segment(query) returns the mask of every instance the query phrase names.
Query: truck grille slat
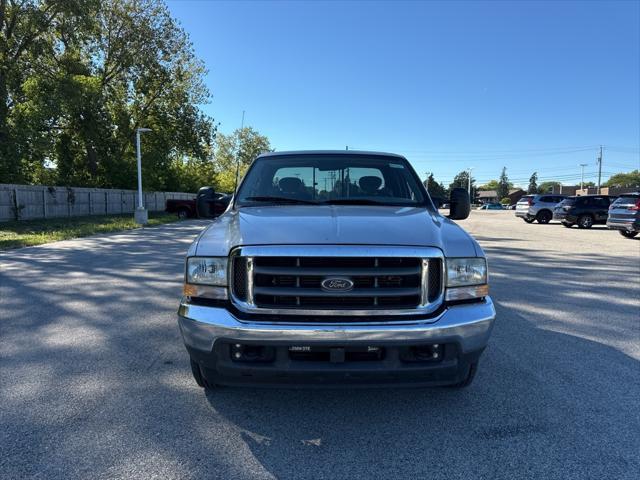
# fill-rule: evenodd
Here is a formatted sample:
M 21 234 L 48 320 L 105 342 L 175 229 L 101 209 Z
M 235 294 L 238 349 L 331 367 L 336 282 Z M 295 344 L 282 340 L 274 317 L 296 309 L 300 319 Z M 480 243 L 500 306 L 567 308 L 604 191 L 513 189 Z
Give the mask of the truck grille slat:
M 292 317 L 304 322 L 306 317 L 300 313 L 321 314 L 328 311 L 338 315 L 342 310 L 346 316 L 355 311 L 360 314 L 382 312 L 389 314 L 396 312 L 408 313 L 412 311 L 433 310 L 442 299 L 442 259 L 399 256 L 288 256 L 236 256 L 233 261 L 232 298 L 240 302 L 240 306 L 251 311 L 268 313 L 277 311 L 292 312 Z M 330 279 L 346 280 L 348 285 L 344 290 L 332 290 L 322 283 Z
M 389 288 L 367 289 L 354 289 L 345 293 L 328 292 L 320 289 L 304 288 L 290 288 L 268 287 L 259 287 L 257 285 L 254 289 L 254 295 L 290 296 L 311 297 L 329 297 L 333 298 L 352 297 L 382 297 L 405 296 L 420 295 L 421 290 L 418 288 Z
M 372 268 L 324 268 L 318 267 L 316 268 L 304 268 L 304 275 L 311 275 L 324 276 L 333 275 L 372 275 Z M 254 271 L 258 274 L 281 275 L 300 275 L 300 267 L 261 266 L 256 266 Z M 380 267 L 376 268 L 375 273 L 380 276 L 385 275 L 418 275 L 420 272 L 420 266 L 414 266 L 412 267 Z

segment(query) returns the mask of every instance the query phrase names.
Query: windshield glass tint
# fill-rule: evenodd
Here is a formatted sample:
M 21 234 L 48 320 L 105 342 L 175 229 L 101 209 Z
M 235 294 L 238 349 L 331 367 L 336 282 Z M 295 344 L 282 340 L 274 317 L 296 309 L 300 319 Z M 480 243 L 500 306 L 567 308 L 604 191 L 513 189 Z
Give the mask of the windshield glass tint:
M 566 198 L 568 199 L 564 199 L 559 205 L 560 206 L 570 206 L 575 204 L 576 200 L 577 199 L 570 198 Z
M 281 202 L 318 203 L 340 203 L 398 205 L 424 205 L 426 200 L 415 175 L 405 160 L 393 157 L 358 155 L 285 155 L 258 159 L 250 169 L 239 190 L 237 204 L 241 206 Z

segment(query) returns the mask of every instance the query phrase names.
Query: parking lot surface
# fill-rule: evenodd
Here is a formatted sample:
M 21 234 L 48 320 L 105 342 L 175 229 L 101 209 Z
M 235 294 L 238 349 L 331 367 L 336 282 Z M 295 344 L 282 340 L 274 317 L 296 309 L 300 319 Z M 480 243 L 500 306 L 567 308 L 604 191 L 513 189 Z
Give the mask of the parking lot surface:
M 629 240 L 602 227 L 569 230 L 556 223 L 527 225 L 508 211 L 475 212 L 460 224 L 475 236 L 488 254 L 491 272 L 491 291 L 498 313 L 495 329 L 473 385 L 467 389 L 270 390 L 223 388 L 207 394 L 194 383 L 175 317 L 181 287 L 182 257 L 192 239 L 206 223 L 194 221 L 32 247 L 0 254 L 0 478 L 394 478 L 516 478 L 635 479 L 640 477 L 640 239 Z

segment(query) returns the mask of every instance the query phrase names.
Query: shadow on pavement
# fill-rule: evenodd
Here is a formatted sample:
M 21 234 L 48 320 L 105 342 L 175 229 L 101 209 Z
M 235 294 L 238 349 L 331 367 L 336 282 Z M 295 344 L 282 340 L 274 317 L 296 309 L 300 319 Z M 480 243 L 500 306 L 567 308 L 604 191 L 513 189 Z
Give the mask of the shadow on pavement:
M 90 477 L 231 478 L 364 478 L 635 478 L 640 469 L 637 457 L 640 402 L 639 363 L 631 346 L 638 343 L 638 264 L 604 255 L 582 255 L 569 262 L 556 254 L 497 245 L 500 239 L 478 237 L 489 256 L 492 270 L 492 292 L 498 311 L 497 324 L 474 385 L 462 391 L 444 389 L 272 390 L 222 388 L 206 394 L 194 385 L 175 319 L 182 278 L 183 256 L 191 240 L 206 223 L 186 222 L 167 226 L 13 251 L 0 256 L 0 402 L 2 406 L 0 437 L 0 473 L 5 477 L 85 478 Z

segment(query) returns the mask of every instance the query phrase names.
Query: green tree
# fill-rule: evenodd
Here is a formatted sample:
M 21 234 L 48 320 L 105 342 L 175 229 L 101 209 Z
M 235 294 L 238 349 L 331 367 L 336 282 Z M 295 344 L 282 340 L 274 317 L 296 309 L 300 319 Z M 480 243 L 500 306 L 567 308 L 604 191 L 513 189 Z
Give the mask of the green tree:
M 448 197 L 446 188 L 444 187 L 442 183 L 438 183 L 435 179 L 433 173 L 431 173 L 428 178 L 423 182 L 428 191 L 430 196 L 442 199 L 444 200 Z
M 510 205 L 511 203 L 511 199 L 509 197 L 505 197 L 501 199 L 500 202 L 503 205 Z
M 471 194 L 470 196 L 473 203 L 476 196 L 477 191 L 474 178 L 469 176 L 469 172 L 465 170 L 458 173 L 454 178 L 453 182 L 449 186 L 449 192 L 454 188 L 460 188 L 469 189 L 469 179 L 471 179 Z
M 0 0 L 0 182 L 27 182 L 42 166 L 46 153 L 51 146 L 51 140 L 45 131 L 52 127 L 51 118 L 40 107 L 45 105 L 26 105 L 34 85 L 34 79 L 42 75 L 56 75 L 49 71 L 40 71 L 40 66 L 50 58 L 52 50 L 65 48 L 65 43 L 75 42 L 75 28 L 82 23 L 82 19 L 91 17 L 90 12 L 94 11 L 98 0 L 24 0 L 19 2 L 14 0 Z M 42 92 L 51 105 L 55 104 L 55 98 Z M 61 31 L 67 33 L 63 39 L 60 35 Z
M 499 187 L 499 182 L 496 180 L 491 180 L 485 184 L 479 186 L 478 189 L 480 191 L 497 191 Z
M 538 187 L 538 193 L 542 194 L 551 192 L 554 187 L 558 187 L 561 185 L 560 182 L 554 181 L 546 181 L 541 183 L 540 183 Z
M 498 187 L 496 191 L 498 198 L 504 198 L 508 196 L 510 187 L 511 185 L 508 178 L 506 171 L 506 167 L 503 167 L 498 183 Z
M 224 192 L 230 193 L 234 191 L 236 180 L 236 171 L 238 168 L 239 180 L 241 180 L 251 162 L 259 155 L 273 150 L 267 137 L 260 134 L 251 127 L 245 127 L 241 130 L 237 129 L 230 135 L 226 135 L 218 133 L 216 140 L 215 159 L 215 186 L 217 190 Z
M 175 175 L 183 175 L 186 183 L 194 181 L 183 165 L 207 166 L 212 157 L 216 125 L 198 107 L 209 101 L 209 93 L 203 82 L 205 66 L 196 58 L 187 35 L 171 17 L 165 4 L 159 0 L 50 0 L 17 2 L 0 0 L 0 98 L 5 85 L 8 93 L 0 101 L 5 111 L 0 111 L 0 137 L 7 140 L 0 152 L 0 181 L 34 182 L 42 178 L 55 178 L 56 182 L 71 185 L 135 188 L 136 182 L 135 149 L 135 132 L 138 127 L 150 127 L 153 131 L 143 136 L 143 172 L 145 189 L 166 189 L 181 182 Z M 9 33 L 12 23 L 21 27 L 23 34 Z M 15 46 L 6 38 L 24 38 Z M 17 67 L 11 60 L 18 57 Z
M 619 173 L 612 176 L 604 183 L 604 186 L 609 187 L 640 187 L 640 170 L 637 169 L 627 173 Z
M 531 176 L 529 180 L 529 185 L 527 191 L 528 194 L 534 194 L 538 192 L 538 188 L 537 181 L 538 177 L 537 172 L 534 172 Z

